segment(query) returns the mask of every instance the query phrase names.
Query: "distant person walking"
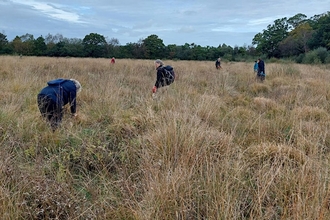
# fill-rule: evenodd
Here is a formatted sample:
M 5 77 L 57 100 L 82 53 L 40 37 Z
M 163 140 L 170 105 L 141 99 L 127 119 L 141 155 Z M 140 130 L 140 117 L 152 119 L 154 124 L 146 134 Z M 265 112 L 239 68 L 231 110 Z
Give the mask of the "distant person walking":
M 54 132 L 58 128 L 61 123 L 63 115 L 63 107 L 69 103 L 72 116 L 77 116 L 76 111 L 76 99 L 77 95 L 81 90 L 81 84 L 77 80 L 73 79 L 63 79 L 55 79 L 47 82 L 48 86 L 44 87 L 40 92 L 37 97 L 38 107 L 42 116 L 49 122 L 52 129 Z
M 266 74 L 265 71 L 265 65 L 263 60 L 259 58 L 257 61 L 258 65 L 257 77 L 262 83 L 265 79 Z
M 113 56 L 110 61 L 111 64 L 115 64 L 115 58 Z
M 222 68 L 221 65 L 221 58 L 218 58 L 215 63 L 216 70 L 217 69 L 221 69 Z
M 158 59 L 155 61 L 154 62 L 157 73 L 156 74 L 156 81 L 152 89 L 153 96 L 154 96 L 159 88 L 167 86 L 173 83 L 175 79 L 175 75 L 173 67 L 169 66 L 170 65 L 164 66 L 164 62 Z

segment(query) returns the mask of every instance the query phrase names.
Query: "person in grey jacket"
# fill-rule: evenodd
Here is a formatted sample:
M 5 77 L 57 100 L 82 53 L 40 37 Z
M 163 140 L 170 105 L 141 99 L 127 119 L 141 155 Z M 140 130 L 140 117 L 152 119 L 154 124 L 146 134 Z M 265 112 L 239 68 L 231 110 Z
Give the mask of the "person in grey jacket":
M 77 80 L 73 79 L 64 79 L 60 78 L 56 79 L 47 82 L 48 86 L 44 87 L 39 93 L 37 97 L 38 107 L 42 116 L 49 122 L 52 129 L 54 132 L 58 128 L 61 123 L 63 115 L 63 107 L 69 103 L 72 116 L 77 116 L 76 111 L 76 101 L 77 93 L 81 91 L 81 84 Z

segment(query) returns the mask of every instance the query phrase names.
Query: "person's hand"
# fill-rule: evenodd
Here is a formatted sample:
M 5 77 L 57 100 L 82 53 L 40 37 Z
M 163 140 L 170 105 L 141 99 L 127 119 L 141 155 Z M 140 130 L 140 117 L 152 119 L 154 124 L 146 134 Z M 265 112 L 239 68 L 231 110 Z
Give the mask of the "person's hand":
M 72 116 L 73 117 L 77 117 L 77 113 L 73 113 Z
M 152 92 L 155 93 L 156 93 L 157 89 L 157 87 L 155 85 L 152 89 Z

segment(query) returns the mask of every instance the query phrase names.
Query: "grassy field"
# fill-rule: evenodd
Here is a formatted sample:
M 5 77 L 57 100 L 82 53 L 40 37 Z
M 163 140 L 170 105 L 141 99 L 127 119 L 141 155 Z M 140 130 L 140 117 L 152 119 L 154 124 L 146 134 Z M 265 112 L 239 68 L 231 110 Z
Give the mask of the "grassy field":
M 279 63 L 266 64 L 266 79 L 264 83 L 256 82 L 252 63 L 222 63 L 223 69 L 216 70 L 213 62 L 179 61 L 164 61 L 175 68 L 177 76 L 176 82 L 167 89 L 160 91 L 154 100 L 150 94 L 156 78 L 153 60 L 117 60 L 115 65 L 110 65 L 110 60 L 100 59 L 13 57 L 0 57 L 0 184 L 0 219 L 206 219 L 330 219 L 330 113 L 330 67 Z M 75 78 L 81 82 L 83 89 L 78 98 L 78 118 L 71 118 L 66 113 L 61 128 L 54 133 L 41 117 L 36 102 L 36 95 L 53 78 Z

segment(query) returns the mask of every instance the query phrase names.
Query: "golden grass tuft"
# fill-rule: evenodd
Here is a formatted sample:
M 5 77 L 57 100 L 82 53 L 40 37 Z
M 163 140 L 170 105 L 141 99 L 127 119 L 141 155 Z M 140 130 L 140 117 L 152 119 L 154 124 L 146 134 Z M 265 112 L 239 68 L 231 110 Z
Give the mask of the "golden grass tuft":
M 322 121 L 327 120 L 329 119 L 329 115 L 327 111 L 324 109 L 318 107 L 308 106 L 301 106 L 303 107 L 298 107 L 293 109 L 292 112 L 295 117 L 297 117 L 298 120 L 315 121 Z
M 263 112 L 270 109 L 276 108 L 276 104 L 277 105 L 275 101 L 267 98 L 261 97 L 255 97 L 253 101 L 254 104 L 256 109 L 260 112 Z
M 248 161 L 252 161 L 250 162 L 258 164 L 270 161 L 275 159 L 273 158 L 280 158 L 283 160 L 288 160 L 293 162 L 299 165 L 303 165 L 308 161 L 308 157 L 303 152 L 299 150 L 294 148 L 293 146 L 285 145 L 276 145 L 269 143 L 265 143 L 262 145 L 254 146 L 248 149 L 247 150 L 245 154 Z
M 289 83 L 289 82 L 287 77 L 277 77 L 273 79 L 272 82 L 272 87 L 276 87 L 274 88 L 278 87 L 283 86 L 290 86 L 288 85 Z
M 250 86 L 250 91 L 254 94 L 258 95 L 259 94 L 266 94 L 270 92 L 271 90 L 270 86 L 268 84 L 262 83 L 255 83 Z

